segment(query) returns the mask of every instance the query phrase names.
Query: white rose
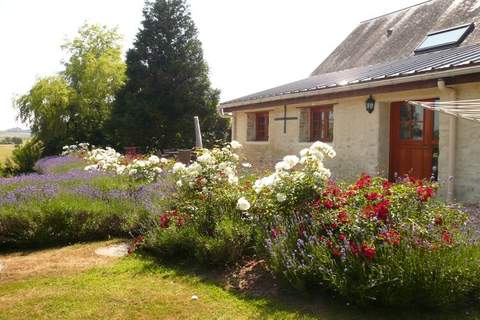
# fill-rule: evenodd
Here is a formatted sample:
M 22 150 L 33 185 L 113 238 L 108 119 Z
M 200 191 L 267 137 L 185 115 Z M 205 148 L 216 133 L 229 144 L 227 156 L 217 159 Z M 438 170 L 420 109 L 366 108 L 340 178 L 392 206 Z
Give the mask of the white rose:
M 177 187 L 182 187 L 183 185 L 182 181 L 180 180 L 179 179 L 176 183 Z
M 336 155 L 336 153 L 333 148 L 329 145 L 325 143 L 319 141 L 315 141 L 310 148 L 310 150 L 316 150 L 321 152 L 325 154 L 330 158 L 334 158 Z
M 175 173 L 179 171 L 181 171 L 185 169 L 185 164 L 184 164 L 180 162 L 176 162 L 173 167 L 172 170 L 173 173 Z
M 230 145 L 232 148 L 233 149 L 237 149 L 242 148 L 242 146 L 238 141 L 232 140 L 230 144 Z
M 300 156 L 303 157 L 307 156 L 310 150 L 307 148 L 305 148 L 300 151 Z
M 118 165 L 116 169 L 116 173 L 119 175 L 121 175 L 125 172 L 126 166 L 122 165 Z
M 237 178 L 239 177 L 233 176 L 228 176 L 228 182 L 231 184 L 238 184 L 239 179 Z
M 285 194 L 283 193 L 278 193 L 276 196 L 278 202 L 284 202 L 287 198 Z
M 299 158 L 295 155 L 288 155 L 283 158 L 283 162 L 285 162 L 289 167 L 289 169 L 291 169 L 297 165 L 299 161 Z
M 149 162 L 153 164 L 158 164 L 160 161 L 159 157 L 155 156 L 157 155 L 152 155 L 148 158 L 148 162 Z
M 211 164 L 215 163 L 215 159 L 209 152 L 205 152 L 205 153 L 198 157 L 197 160 L 198 162 L 207 164 Z
M 275 169 L 276 171 L 289 170 L 290 167 L 289 166 L 286 162 L 282 161 L 278 162 L 275 166 Z
M 242 211 L 247 211 L 251 206 L 249 202 L 243 197 L 242 197 L 238 199 L 237 204 L 237 209 L 241 210 Z

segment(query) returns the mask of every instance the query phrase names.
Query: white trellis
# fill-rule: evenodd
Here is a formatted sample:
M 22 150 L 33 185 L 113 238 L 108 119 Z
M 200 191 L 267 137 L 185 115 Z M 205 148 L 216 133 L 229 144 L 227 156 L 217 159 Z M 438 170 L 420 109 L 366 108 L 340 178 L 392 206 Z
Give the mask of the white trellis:
M 443 101 L 422 102 L 424 101 L 407 101 L 409 104 L 422 107 L 426 109 L 437 111 L 453 116 L 464 119 L 472 121 L 480 122 L 480 99 L 474 99 L 470 100 Z

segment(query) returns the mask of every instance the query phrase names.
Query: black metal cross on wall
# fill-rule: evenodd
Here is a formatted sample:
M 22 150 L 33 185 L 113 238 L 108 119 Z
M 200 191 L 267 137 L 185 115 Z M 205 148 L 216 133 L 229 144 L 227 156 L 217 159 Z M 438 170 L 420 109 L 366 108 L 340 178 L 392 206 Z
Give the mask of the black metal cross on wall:
M 274 118 L 274 120 L 279 121 L 283 120 L 284 122 L 284 133 L 286 133 L 286 121 L 289 120 L 296 120 L 299 118 L 297 117 L 287 117 L 287 105 L 284 105 L 284 116 L 279 118 Z

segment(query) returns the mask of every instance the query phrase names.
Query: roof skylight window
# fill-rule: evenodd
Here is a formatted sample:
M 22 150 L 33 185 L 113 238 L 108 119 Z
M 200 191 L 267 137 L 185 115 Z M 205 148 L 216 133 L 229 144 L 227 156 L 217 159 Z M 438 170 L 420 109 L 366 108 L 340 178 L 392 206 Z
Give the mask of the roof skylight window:
M 455 46 L 461 43 L 474 28 L 474 24 L 472 23 L 470 24 L 462 25 L 428 34 L 421 44 L 415 49 L 415 53 L 430 51 L 437 49 L 441 49 L 446 47 Z

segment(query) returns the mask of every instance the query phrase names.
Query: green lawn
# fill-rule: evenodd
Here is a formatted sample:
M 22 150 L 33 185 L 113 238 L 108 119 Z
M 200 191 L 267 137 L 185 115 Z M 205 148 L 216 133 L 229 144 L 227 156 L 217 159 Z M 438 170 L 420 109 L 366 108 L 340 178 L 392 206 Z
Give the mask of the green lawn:
M 0 144 L 0 163 L 2 163 L 5 159 L 9 157 L 14 148 L 14 145 L 10 145 Z
M 135 256 L 123 259 L 111 265 L 69 275 L 37 275 L 33 277 L 0 283 L 0 319 L 193 319 L 356 319 L 360 320 L 375 319 L 472 319 L 463 311 L 453 312 L 449 316 L 442 311 L 411 315 L 409 310 L 402 311 L 360 310 L 347 305 L 343 302 L 335 302 L 317 298 L 283 296 L 256 298 L 250 298 L 243 294 L 223 289 L 218 280 L 213 280 L 211 271 L 207 274 L 182 267 L 172 267 L 162 266 L 150 259 Z M 191 300 L 192 295 L 196 295 L 200 298 L 195 301 Z

